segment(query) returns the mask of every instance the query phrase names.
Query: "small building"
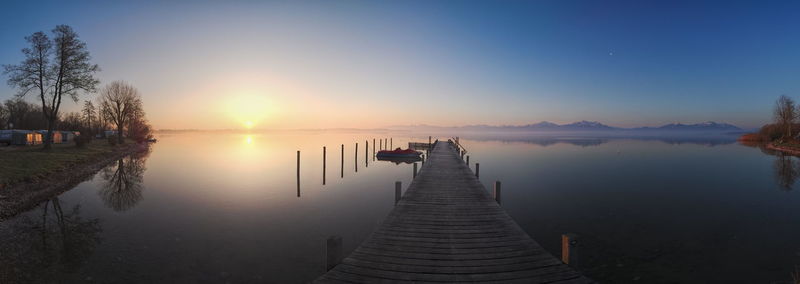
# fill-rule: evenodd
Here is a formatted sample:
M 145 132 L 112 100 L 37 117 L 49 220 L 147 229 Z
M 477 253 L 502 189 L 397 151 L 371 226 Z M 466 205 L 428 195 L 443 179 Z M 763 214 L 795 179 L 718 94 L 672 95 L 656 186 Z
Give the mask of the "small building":
M 76 138 L 75 132 L 71 131 L 60 131 L 63 144 L 64 143 L 69 143 L 73 141 L 74 141 L 75 136 Z
M 62 136 L 61 131 L 57 131 L 55 129 L 52 133 L 53 136 L 51 140 L 52 143 L 57 144 L 63 143 L 63 139 Z M 41 134 L 42 138 L 46 137 L 47 135 L 47 130 L 37 130 L 38 133 Z
M 116 137 L 117 135 L 117 131 L 115 130 L 107 130 L 103 131 L 104 138 L 112 137 Z
M 0 143 L 4 143 L 10 145 L 35 145 L 42 144 L 43 139 L 41 134 L 34 131 L 24 130 L 0 130 Z

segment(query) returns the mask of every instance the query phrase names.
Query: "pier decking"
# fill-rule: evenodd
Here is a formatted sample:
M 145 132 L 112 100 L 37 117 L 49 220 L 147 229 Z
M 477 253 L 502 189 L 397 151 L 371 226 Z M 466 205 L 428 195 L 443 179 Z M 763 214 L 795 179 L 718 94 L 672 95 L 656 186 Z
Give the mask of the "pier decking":
M 547 252 L 522 230 L 493 199 L 464 162 L 451 144 L 440 142 L 435 145 L 419 173 L 395 208 L 373 234 L 339 264 L 316 280 L 317 283 L 445 282 L 557 283 L 588 283 L 592 282 Z

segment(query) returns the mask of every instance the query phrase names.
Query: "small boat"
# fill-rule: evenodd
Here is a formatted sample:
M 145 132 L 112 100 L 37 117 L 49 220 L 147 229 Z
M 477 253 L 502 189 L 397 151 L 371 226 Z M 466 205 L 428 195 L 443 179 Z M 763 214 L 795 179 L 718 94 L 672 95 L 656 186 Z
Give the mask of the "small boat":
M 153 143 L 157 142 L 157 139 L 156 138 L 150 138 L 145 141 L 147 142 Z
M 376 155 L 376 157 L 381 158 L 417 158 L 422 154 L 419 152 L 411 149 L 407 149 L 403 150 L 399 148 L 395 148 L 397 149 L 391 151 L 387 150 L 383 150 L 379 151 Z

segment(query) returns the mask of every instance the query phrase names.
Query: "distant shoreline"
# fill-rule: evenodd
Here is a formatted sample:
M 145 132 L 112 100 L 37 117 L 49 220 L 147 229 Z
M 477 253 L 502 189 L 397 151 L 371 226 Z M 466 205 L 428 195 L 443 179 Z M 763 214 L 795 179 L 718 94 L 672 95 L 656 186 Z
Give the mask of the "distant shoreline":
M 5 185 L 0 192 L 0 220 L 4 220 L 12 217 L 22 212 L 26 211 L 51 198 L 55 197 L 92 177 L 99 171 L 113 162 L 121 158 L 133 153 L 146 150 L 147 144 L 130 143 L 121 146 L 114 151 L 100 157 L 94 158 L 76 165 L 70 165 L 68 169 L 58 171 L 48 175 L 44 178 L 33 181 L 25 181 L 17 182 Z

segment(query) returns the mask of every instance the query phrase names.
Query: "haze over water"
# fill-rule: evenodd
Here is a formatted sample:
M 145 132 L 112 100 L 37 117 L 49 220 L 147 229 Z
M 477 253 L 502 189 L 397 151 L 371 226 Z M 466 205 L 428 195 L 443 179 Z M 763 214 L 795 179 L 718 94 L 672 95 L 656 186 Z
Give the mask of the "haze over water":
M 342 235 L 345 255 L 356 248 L 384 218 L 394 205 L 394 181 L 402 181 L 405 189 L 411 180 L 411 165 L 371 160 L 365 161 L 363 140 L 392 137 L 395 148 L 411 141 L 427 141 L 427 135 L 405 133 L 328 131 L 284 132 L 160 134 L 149 155 L 135 159 L 142 164 L 140 195 L 109 189 L 107 180 L 115 171 L 117 163 L 57 198 L 67 222 L 63 235 L 52 202 L 40 206 L 2 224 L 1 264 L 18 268 L 25 282 L 69 281 L 130 282 L 172 281 L 183 282 L 264 282 L 303 283 L 325 273 L 325 239 L 332 235 Z M 799 228 L 800 214 L 793 210 L 800 198 L 798 191 L 780 186 L 776 170 L 777 157 L 733 142 L 733 137 L 695 140 L 691 142 L 582 137 L 532 137 L 510 140 L 461 138 L 472 163 L 481 162 L 481 179 L 488 189 L 496 179 L 503 181 L 503 206 L 519 225 L 555 256 L 559 257 L 561 233 L 577 233 L 581 235 L 580 270 L 602 282 L 682 283 L 788 281 L 794 266 L 800 264 Z M 301 150 L 300 197 L 296 185 L 296 150 Z M 322 185 L 322 145 L 327 146 L 326 185 Z M 345 144 L 344 175 L 341 179 L 341 144 Z M 359 143 L 357 174 L 353 149 Z M 41 231 L 42 219 L 50 229 Z

